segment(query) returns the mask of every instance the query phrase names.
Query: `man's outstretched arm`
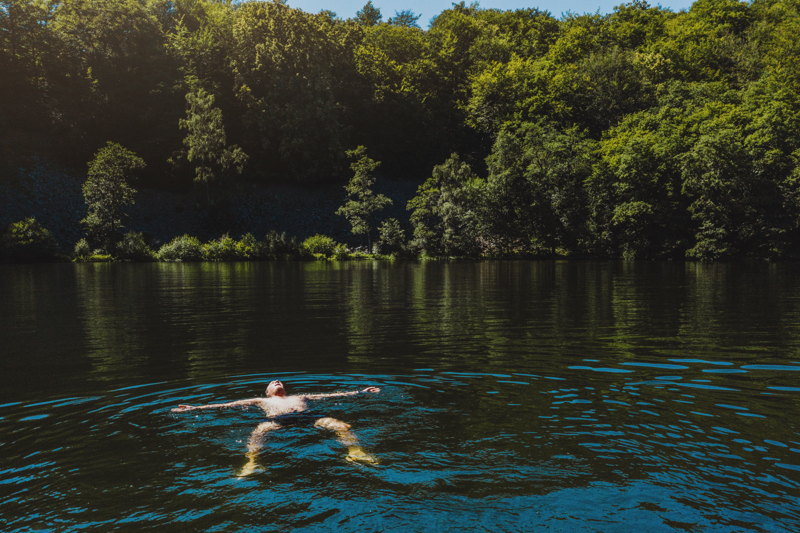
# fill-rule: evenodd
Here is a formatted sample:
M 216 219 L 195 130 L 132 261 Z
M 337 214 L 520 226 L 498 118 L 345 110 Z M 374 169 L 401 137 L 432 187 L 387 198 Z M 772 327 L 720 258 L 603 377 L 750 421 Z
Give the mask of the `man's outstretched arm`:
M 305 399 L 313 400 L 337 397 L 341 397 L 352 396 L 357 395 L 363 393 L 376 393 L 380 392 L 380 389 L 376 387 L 369 387 L 358 391 L 341 392 L 331 393 L 311 394 L 307 394 L 299 395 Z
M 261 398 L 253 398 L 251 399 L 243 400 L 220 404 L 211 404 L 196 406 L 181 404 L 178 407 L 171 410 L 173 412 L 179 412 L 202 409 L 224 408 L 231 407 L 242 407 L 261 403 L 265 399 Z

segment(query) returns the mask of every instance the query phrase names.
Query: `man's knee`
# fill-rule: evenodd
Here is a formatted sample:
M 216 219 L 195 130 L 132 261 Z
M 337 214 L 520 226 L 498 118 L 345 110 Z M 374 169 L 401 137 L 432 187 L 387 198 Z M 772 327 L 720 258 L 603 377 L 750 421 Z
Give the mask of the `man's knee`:
M 253 436 L 261 436 L 265 434 L 269 431 L 280 428 L 280 425 L 274 422 L 269 421 L 259 424 L 253 432 Z
M 329 417 L 325 417 L 320 419 L 315 422 L 315 426 L 335 431 L 345 431 L 350 429 L 350 425 L 338 420 Z

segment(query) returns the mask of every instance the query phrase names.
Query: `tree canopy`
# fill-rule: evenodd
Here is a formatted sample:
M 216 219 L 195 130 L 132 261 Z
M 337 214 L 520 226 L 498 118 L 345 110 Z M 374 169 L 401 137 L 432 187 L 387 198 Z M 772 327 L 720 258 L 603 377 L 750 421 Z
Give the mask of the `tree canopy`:
M 382 165 L 382 174 L 424 182 L 410 214 L 418 248 L 433 253 L 517 254 L 657 258 L 797 257 L 800 252 L 800 166 L 800 3 L 796 0 L 698 0 L 687 10 L 676 12 L 638 0 L 619 5 L 610 13 L 554 15 L 535 8 L 503 11 L 460 2 L 434 17 L 424 30 L 413 12 L 405 9 L 386 19 L 370 1 L 350 20 L 330 12 L 308 13 L 280 1 L 184 0 L 0 0 L 0 156 L 9 165 L 40 154 L 77 167 L 109 139 L 130 148 L 149 166 L 143 185 L 155 187 L 189 186 L 196 176 L 193 165 L 171 166 L 166 161 L 181 149 L 197 150 L 200 108 L 207 109 L 206 124 L 227 134 L 203 152 L 224 161 L 229 140 L 250 156 L 242 178 L 254 182 L 278 180 L 308 183 L 348 179 L 346 151 L 363 144 Z

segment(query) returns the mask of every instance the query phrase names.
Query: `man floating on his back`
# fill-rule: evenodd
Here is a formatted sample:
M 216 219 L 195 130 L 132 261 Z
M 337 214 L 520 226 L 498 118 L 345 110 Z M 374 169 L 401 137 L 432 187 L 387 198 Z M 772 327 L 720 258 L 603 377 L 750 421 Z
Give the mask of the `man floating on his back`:
M 251 435 L 248 444 L 248 461 L 239 475 L 244 477 L 256 470 L 256 457 L 263 446 L 267 432 L 292 424 L 313 421 L 314 426 L 334 431 L 341 443 L 348 447 L 348 460 L 372 463 L 377 461 L 358 446 L 356 437 L 350 430 L 350 425 L 336 419 L 307 412 L 307 401 L 338 397 L 353 396 L 362 393 L 377 393 L 381 390 L 376 387 L 368 387 L 360 391 L 316 394 L 305 394 L 288 396 L 282 382 L 275 380 L 270 382 L 266 390 L 266 398 L 255 398 L 220 404 L 211 404 L 200 406 L 181 405 L 171 411 L 180 412 L 203 409 L 234 407 L 259 406 L 264 410 L 268 420 L 258 425 Z

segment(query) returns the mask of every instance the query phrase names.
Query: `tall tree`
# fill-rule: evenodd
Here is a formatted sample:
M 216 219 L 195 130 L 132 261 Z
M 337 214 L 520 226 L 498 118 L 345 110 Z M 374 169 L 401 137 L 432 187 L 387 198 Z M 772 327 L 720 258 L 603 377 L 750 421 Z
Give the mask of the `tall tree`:
M 404 10 L 400 12 L 395 11 L 395 17 L 389 18 L 388 23 L 392 25 L 409 27 L 414 28 L 419 28 L 418 20 L 421 16 L 414 13 L 410 10 Z
M 132 176 L 132 172 L 145 168 L 145 162 L 135 154 L 116 143 L 108 142 L 106 146 L 100 150 L 89 164 L 87 179 L 83 186 L 83 195 L 89 208 L 87 217 L 81 221 L 87 233 L 88 241 L 92 247 L 98 247 L 107 253 L 111 252 L 114 246 L 121 238 L 122 222 L 126 215 L 125 208 L 134 203 L 135 190 L 128 185 L 127 180 Z
M 180 84 L 177 64 L 170 57 L 156 13 L 158 2 L 138 0 L 59 0 L 50 26 L 58 42 L 57 63 L 51 74 L 52 92 L 60 107 L 52 116 L 62 133 L 62 143 L 70 143 L 73 151 L 83 159 L 87 155 L 81 152 L 113 137 L 148 160 L 164 161 L 177 138 L 175 124 L 180 115 L 182 94 L 172 89 Z
M 278 2 L 251 1 L 243 4 L 235 11 L 234 36 L 235 42 L 231 57 L 238 97 L 245 106 L 244 121 L 249 129 L 247 149 L 257 160 L 262 173 L 285 176 L 300 180 L 329 178 L 343 170 L 345 146 L 352 146 L 348 121 L 360 104 L 356 97 L 361 94 L 353 62 L 353 50 L 363 38 L 364 28 L 356 22 L 336 20 L 324 13 L 309 14 Z
M 411 246 L 430 255 L 474 255 L 480 252 L 481 247 L 479 241 L 481 207 L 486 205 L 484 197 L 485 182 L 474 173 L 467 163 L 461 161 L 457 154 L 452 154 L 445 163 L 434 167 L 431 178 L 418 188 L 417 194 L 408 204 L 407 209 L 412 211 L 410 218 L 414 231 Z
M 350 165 L 355 174 L 345 188 L 348 194 L 348 200 L 336 211 L 337 215 L 344 216 L 351 224 L 353 234 L 364 234 L 367 238 L 368 250 L 372 251 L 372 240 L 371 236 L 372 230 L 375 226 L 375 215 L 386 206 L 392 204 L 392 200 L 381 194 L 375 194 L 372 189 L 375 182 L 374 171 L 380 166 L 380 162 L 376 162 L 368 157 L 364 146 L 360 146 L 355 149 L 347 152 L 348 157 L 356 160 Z
M 197 161 L 195 182 L 204 184 L 208 203 L 212 203 L 208 185 L 213 182 L 218 184 L 229 175 L 233 168 L 240 175 L 248 157 L 237 145 L 226 146 L 226 138 L 221 110 L 213 106 L 215 97 L 201 88 L 195 93 L 187 93 L 186 98 L 189 105 L 187 112 L 187 118 L 179 121 L 181 129 L 189 130 L 183 142 L 188 150 L 187 159 L 191 162 Z
M 382 15 L 380 9 L 375 7 L 372 3 L 372 0 L 369 0 L 362 9 L 356 12 L 356 19 L 361 26 L 371 27 L 381 23 L 382 21 Z

